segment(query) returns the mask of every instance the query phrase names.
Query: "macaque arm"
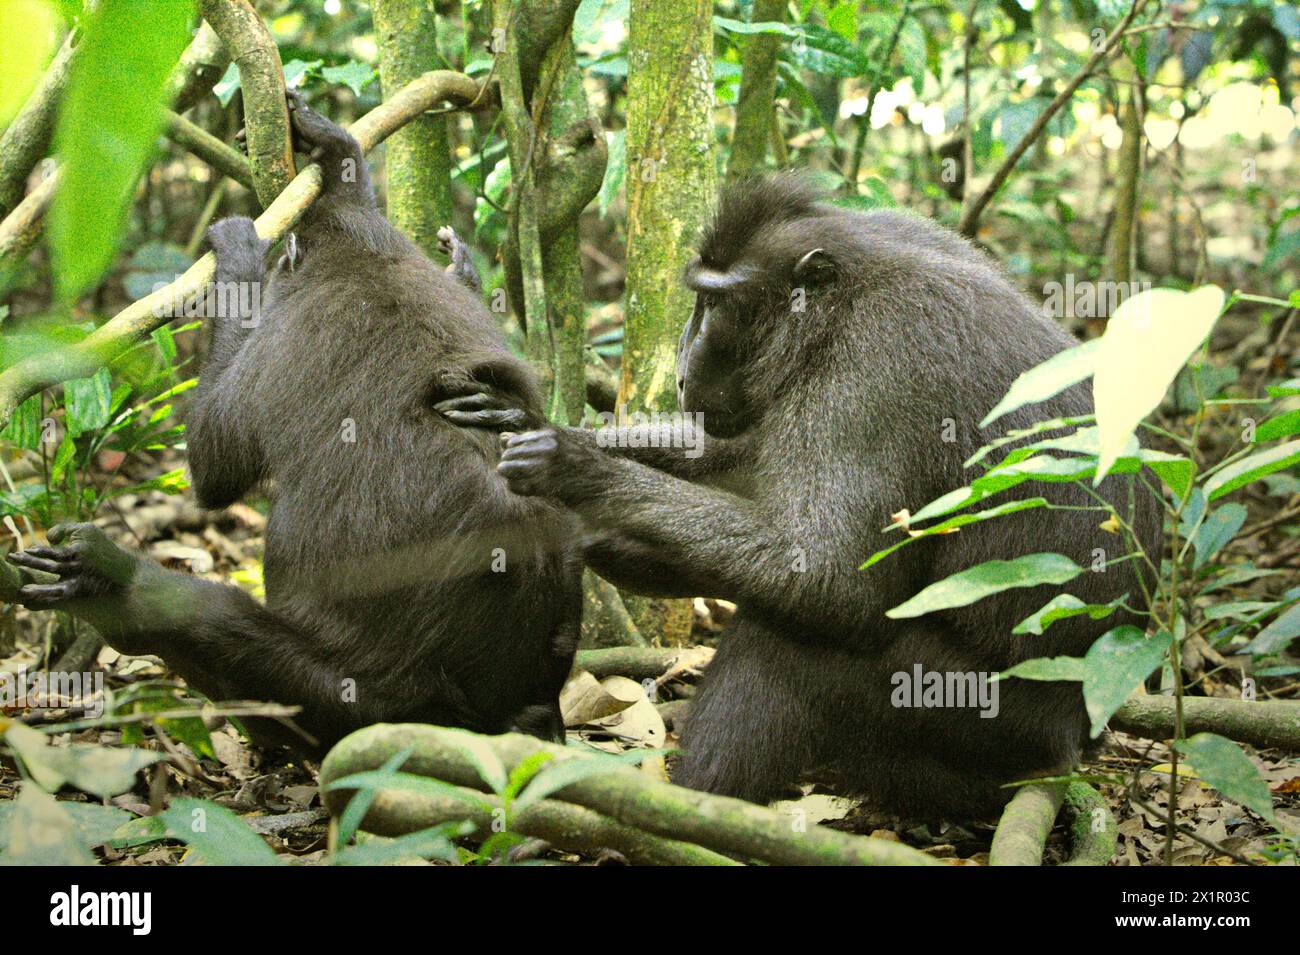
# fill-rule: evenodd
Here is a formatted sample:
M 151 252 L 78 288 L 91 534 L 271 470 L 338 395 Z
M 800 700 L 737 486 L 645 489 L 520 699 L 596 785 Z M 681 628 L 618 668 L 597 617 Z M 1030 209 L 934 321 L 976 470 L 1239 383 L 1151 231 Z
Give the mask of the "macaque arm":
M 698 480 L 712 475 L 743 470 L 749 456 L 744 438 L 715 438 L 706 434 L 687 418 L 677 423 L 658 425 L 643 424 L 595 429 L 565 428 L 566 433 L 589 448 L 598 449 L 613 457 L 629 460 L 685 480 Z
M 684 480 L 633 461 L 598 453 L 564 433 L 541 431 L 513 438 L 499 468 L 517 492 L 555 496 L 573 509 L 594 532 L 610 531 L 607 547 L 616 548 L 620 540 L 655 557 L 659 566 L 674 568 L 680 586 L 675 592 L 719 597 L 780 616 L 795 627 L 820 627 L 838 633 L 859 632 L 887 608 L 888 592 L 871 587 L 857 568 L 866 555 L 852 547 L 852 534 L 863 535 L 852 515 L 842 514 L 800 533 L 800 513 L 835 513 L 804 504 L 796 511 L 769 512 L 760 501 Z M 809 484 L 808 493 L 833 485 L 839 476 L 830 462 L 823 462 L 827 471 Z M 611 555 L 608 562 L 634 567 L 634 553 L 626 561 Z

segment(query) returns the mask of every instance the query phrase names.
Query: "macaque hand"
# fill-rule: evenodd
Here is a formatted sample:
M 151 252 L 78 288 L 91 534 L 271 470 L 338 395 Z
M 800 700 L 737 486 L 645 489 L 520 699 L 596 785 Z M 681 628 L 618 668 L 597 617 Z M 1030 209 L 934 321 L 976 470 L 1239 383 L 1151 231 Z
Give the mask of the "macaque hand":
M 497 468 L 515 494 L 527 496 L 543 496 L 561 498 L 569 489 L 568 484 L 585 471 L 584 457 L 590 456 L 588 449 L 554 429 L 549 428 L 516 434 L 501 435 L 503 454 Z

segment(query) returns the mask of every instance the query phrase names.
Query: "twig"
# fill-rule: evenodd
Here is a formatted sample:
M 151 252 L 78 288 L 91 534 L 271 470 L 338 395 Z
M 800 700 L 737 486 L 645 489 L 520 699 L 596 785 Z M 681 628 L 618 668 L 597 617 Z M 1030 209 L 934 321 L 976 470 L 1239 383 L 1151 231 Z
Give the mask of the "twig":
M 1109 56 L 1122 38 L 1126 30 L 1146 0 L 1133 0 L 1130 10 L 1117 27 L 1109 34 L 1100 50 L 1095 51 L 1079 72 L 1067 83 L 1042 112 L 1017 144 L 1009 153 L 988 184 L 962 216 L 957 230 L 964 236 L 973 237 L 982 213 L 999 190 L 1024 154 L 1079 87 L 1105 58 Z M 968 168 L 967 177 L 972 173 Z

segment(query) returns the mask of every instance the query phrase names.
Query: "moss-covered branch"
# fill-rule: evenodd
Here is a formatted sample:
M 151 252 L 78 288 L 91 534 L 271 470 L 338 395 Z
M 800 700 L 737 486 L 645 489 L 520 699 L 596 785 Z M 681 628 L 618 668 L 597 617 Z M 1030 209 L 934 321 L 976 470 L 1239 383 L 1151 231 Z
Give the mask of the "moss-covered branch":
M 512 830 L 522 835 L 543 840 L 561 849 L 581 853 L 595 854 L 605 850 L 616 850 L 634 865 L 739 865 L 728 857 L 693 844 L 657 836 L 618 822 L 584 807 L 551 799 L 544 799 L 515 812 L 510 821 Z M 468 821 L 474 824 L 477 837 L 485 840 L 498 828 L 503 805 L 497 796 L 461 788 L 473 801 L 448 796 L 390 790 L 378 792 L 367 819 L 375 826 L 370 831 L 387 836 L 397 836 L 454 821 Z M 474 805 L 474 801 L 491 807 Z
M 1068 784 L 1065 794 L 1065 804 L 1069 821 L 1071 849 L 1069 859 L 1062 865 L 1073 866 L 1106 866 L 1115 854 L 1117 843 L 1117 826 L 1102 796 L 1090 785 L 1078 781 Z
M 293 179 L 295 172 L 282 66 L 277 47 L 265 25 L 247 0 L 201 0 L 200 7 L 203 16 L 217 34 L 239 68 L 245 122 L 247 150 L 256 194 L 263 207 L 268 207 Z
M 254 188 L 250 162 L 237 150 L 177 113 L 169 111 L 165 118 L 165 134 L 169 140 L 198 157 L 222 174 L 231 178 L 249 188 Z
M 742 64 L 742 78 L 736 109 L 736 119 L 731 152 L 727 168 L 728 178 L 735 178 L 763 169 L 775 113 L 774 102 L 777 57 L 782 39 L 780 34 L 757 34 L 748 37 L 745 42 Z M 779 22 L 784 20 L 788 6 L 787 0 L 755 0 L 750 22 Z
M 1045 842 L 1052 829 L 1064 796 L 1065 785 L 1061 783 L 1038 783 L 1020 787 L 1004 810 L 994 835 L 989 858 L 989 866 L 1041 866 Z
M 1183 723 L 1186 736 L 1202 732 L 1212 732 L 1237 741 L 1265 748 L 1272 747 L 1300 751 L 1300 703 L 1288 701 L 1249 701 L 1188 696 L 1183 698 Z M 1110 728 L 1151 739 L 1164 740 L 1174 737 L 1175 700 L 1169 696 L 1143 694 L 1131 696 L 1109 720 Z
M 638 770 L 611 762 L 610 771 L 583 777 L 553 794 L 555 799 L 582 806 L 622 823 L 665 838 L 697 844 L 720 853 L 777 864 L 798 865 L 929 865 L 937 863 L 921 852 L 901 844 L 847 834 L 813 825 L 803 826 L 784 813 L 739 800 L 689 790 L 656 780 Z M 466 746 L 489 749 L 509 772 L 539 752 L 549 753 L 554 762 L 597 758 L 577 750 L 514 734 L 490 737 L 421 724 L 380 724 L 353 733 L 336 745 L 321 766 L 321 786 L 361 771 L 378 769 L 396 754 L 411 749 L 402 769 L 406 771 L 477 789 L 484 785 Z M 326 806 L 338 814 L 346 803 L 347 793 L 325 792 Z M 371 808 L 364 827 L 384 825 L 382 814 Z

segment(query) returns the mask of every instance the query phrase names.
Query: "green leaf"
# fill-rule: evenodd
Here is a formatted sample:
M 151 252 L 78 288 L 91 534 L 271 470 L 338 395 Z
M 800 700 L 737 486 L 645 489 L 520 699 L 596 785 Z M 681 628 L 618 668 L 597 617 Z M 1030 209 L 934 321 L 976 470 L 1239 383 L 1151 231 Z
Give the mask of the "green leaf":
M 94 376 L 67 381 L 64 385 L 65 407 L 65 421 L 68 434 L 74 437 L 103 428 L 109 421 L 112 398 L 111 376 L 107 368 L 102 368 Z
M 31 451 L 39 450 L 42 435 L 41 420 L 42 395 L 38 393 L 25 400 L 19 405 L 9 423 L 0 434 L 0 439 L 20 448 Z
M 1244 654 L 1263 655 L 1283 652 L 1300 633 L 1300 602 L 1293 605 L 1278 616 L 1249 643 L 1238 652 Z
M 1278 825 L 1268 785 L 1256 767 L 1236 743 L 1216 734 L 1203 732 L 1175 743 L 1176 748 L 1182 753 L 1200 778 L 1220 792 L 1223 796 L 1252 810 L 1274 825 Z
M 1096 738 L 1103 731 L 1108 720 L 1136 687 L 1161 664 L 1172 641 L 1170 634 L 1164 631 L 1148 638 L 1140 628 L 1127 624 L 1109 630 L 1091 646 L 1084 657 L 1086 671 L 1083 682 L 1085 705 L 1091 721 L 1091 737 Z
M 857 18 L 856 5 L 851 2 L 840 2 L 831 9 L 826 16 L 827 27 L 848 41 L 855 41 L 857 37 Z
M 349 801 L 340 817 L 337 832 L 338 838 L 337 845 L 345 845 L 349 843 L 359 828 L 375 797 L 375 789 L 363 789 L 357 791 Z M 413 751 L 413 747 L 408 746 L 393 755 L 380 766 L 379 771 L 383 773 L 395 772 L 403 765 Z
M 770 34 L 777 34 L 788 37 L 798 37 L 799 29 L 778 21 L 765 21 L 752 23 L 718 16 L 714 16 L 712 21 L 715 29 L 730 33 L 741 35 Z
M 331 782 L 327 787 L 329 791 L 344 789 L 375 790 L 396 790 L 438 798 L 450 798 L 470 805 L 481 811 L 490 812 L 495 808 L 493 804 L 478 794 L 444 781 L 411 773 L 374 770 L 356 773 Z
M 43 0 L 7 0 L 0 4 L 0 130 L 8 125 L 24 104 L 43 74 L 59 40 L 59 19 L 53 6 Z
M 1018 376 L 1004 397 L 981 422 L 981 427 L 986 427 L 999 418 L 1025 405 L 1044 401 L 1094 374 L 1096 355 L 1101 339 L 1095 339 L 1064 351 Z
M 918 617 L 934 611 L 969 605 L 994 594 L 1010 589 L 1051 584 L 1063 584 L 1083 573 L 1083 569 L 1067 556 L 1054 553 L 1034 553 L 1006 561 L 1000 560 L 988 561 L 957 573 L 926 588 L 903 604 L 888 611 L 885 616 L 894 619 Z
M 57 806 L 69 815 L 76 827 L 82 846 L 92 848 L 110 842 L 119 828 L 132 819 L 131 813 L 119 808 L 93 803 L 62 801 Z M 14 818 L 20 814 L 15 800 L 0 802 L 0 853 L 8 848 L 14 832 Z
M 140 172 L 154 148 L 170 72 L 190 40 L 190 23 L 195 11 L 191 0 L 111 0 L 97 4 L 83 20 L 84 33 L 63 102 L 56 135 L 57 151 L 62 161 L 62 180 L 49 218 L 49 236 L 55 264 L 53 270 L 60 300 L 69 302 L 98 279 L 113 258 Z
M 498 796 L 504 793 L 508 784 L 507 772 L 500 759 L 490 745 L 481 737 L 475 734 L 449 729 L 450 742 L 470 760 L 481 778 Z
M 62 440 L 56 452 L 51 465 L 51 472 L 50 481 L 52 485 L 60 484 L 67 468 L 73 461 L 77 448 L 70 432 L 65 432 Z
M 1204 487 L 1207 498 L 1212 501 L 1265 476 L 1294 466 L 1300 462 L 1300 439 L 1249 456 L 1213 474 L 1206 482 Z
M 914 531 L 898 543 L 874 554 L 860 566 L 858 570 L 865 570 L 895 551 L 916 541 L 931 536 L 950 532 L 956 528 L 993 519 L 1026 510 L 1047 506 L 1047 499 L 1040 497 L 1011 501 L 982 511 L 956 516 L 940 523 L 919 531 Z
M 1276 385 L 1272 385 L 1266 386 L 1266 390 L 1270 397 L 1279 398 L 1300 395 L 1300 379 L 1291 379 Z
M 1246 520 L 1247 512 L 1244 506 L 1235 502 L 1226 504 L 1209 514 L 1197 529 L 1192 539 L 1192 543 L 1195 551 L 1194 569 L 1198 569 L 1204 565 L 1224 546 L 1233 539 Z
M 1013 677 L 1046 682 L 1069 681 L 1080 682 L 1084 680 L 1087 672 L 1086 663 L 1082 658 L 1061 656 L 1052 658 L 1036 658 L 1024 661 L 1000 673 L 1001 678 Z
M 1286 437 L 1290 437 L 1300 433 L 1300 409 L 1295 409 L 1275 416 L 1259 425 L 1255 434 L 1255 443 L 1260 444 Z
M 610 206 L 622 188 L 626 177 L 626 129 L 613 132 L 606 132 L 608 159 L 604 176 L 598 196 L 598 208 L 601 218 L 606 215 Z
M 296 58 L 283 64 L 283 72 L 286 89 L 301 89 L 309 77 L 319 71 L 322 65 L 323 61 L 319 59 L 310 61 L 305 61 Z
M 345 65 L 324 67 L 321 71 L 322 77 L 326 82 L 337 85 L 346 85 L 354 95 L 359 97 L 367 86 L 377 78 L 377 71 L 369 65 L 350 59 Z
M 32 782 L 24 781 L 14 804 L 13 812 L 9 819 L 9 843 L 0 858 L 0 865 L 37 865 L 92 866 L 97 863 L 86 846 L 82 832 L 76 821 L 55 798 Z
M 451 821 L 404 835 L 395 839 L 375 839 L 359 845 L 349 846 L 335 855 L 332 861 L 335 865 L 358 866 L 388 865 L 412 859 L 439 859 L 451 862 L 458 860 L 458 851 L 451 840 L 472 834 L 477 827 L 470 821 Z
M 47 791 L 55 792 L 66 783 L 93 795 L 108 799 L 132 788 L 139 770 L 162 759 L 161 754 L 134 748 L 110 748 L 92 744 L 73 743 L 61 746 L 49 746 L 49 737 L 21 724 L 9 723 L 3 739 L 22 759 L 31 777 Z
M 1126 594 L 1107 604 L 1089 604 L 1070 594 L 1062 594 L 1055 597 L 1033 614 L 1021 621 L 1013 630 L 1014 635 L 1027 633 L 1041 635 L 1047 627 L 1059 620 L 1086 614 L 1093 620 L 1103 619 L 1111 615 L 1120 608 L 1128 595 Z
M 797 27 L 797 35 L 789 46 L 791 60 L 799 66 L 819 74 L 842 78 L 866 76 L 870 71 L 873 63 L 864 50 L 854 42 L 847 40 L 830 30 L 813 24 L 804 23 Z
M 1100 459 L 1094 483 L 1100 483 L 1126 447 L 1141 420 L 1157 407 L 1182 366 L 1205 340 L 1223 310 L 1224 292 L 1215 286 L 1205 286 L 1190 293 L 1169 289 L 1153 289 L 1125 299 L 1109 320 L 1095 355 L 1096 369 L 1093 379 L 1094 401 L 1100 433 Z
M 574 783 L 590 777 L 625 770 L 627 765 L 596 756 L 584 759 L 567 759 L 547 766 L 537 775 L 513 804 L 515 811 L 519 811 Z
M 280 859 L 265 842 L 236 815 L 224 807 L 208 801 L 184 797 L 172 798 L 170 807 L 160 815 L 166 823 L 171 837 L 187 844 L 204 864 L 218 866 L 270 866 L 283 864 Z

